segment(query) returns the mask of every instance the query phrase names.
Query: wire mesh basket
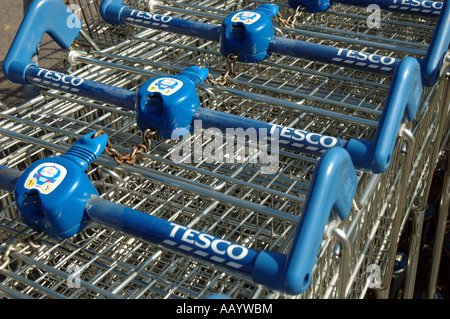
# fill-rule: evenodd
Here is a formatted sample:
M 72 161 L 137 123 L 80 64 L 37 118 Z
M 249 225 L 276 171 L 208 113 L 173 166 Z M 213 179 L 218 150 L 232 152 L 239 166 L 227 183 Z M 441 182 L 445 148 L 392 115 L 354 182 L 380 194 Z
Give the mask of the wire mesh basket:
M 77 53 L 72 77 L 94 81 L 135 92 L 147 81 L 155 76 L 175 75 L 189 66 L 208 67 L 210 77 L 196 89 L 203 108 L 344 140 L 375 141 L 390 91 L 395 85 L 392 75 L 279 54 L 274 54 L 259 63 L 232 63 L 233 73 L 223 84 L 216 81 L 231 64 L 216 41 L 129 25 L 113 26 L 103 21 L 98 13 L 101 1 L 78 1 L 87 41 L 79 40 L 83 47 L 90 47 L 87 53 Z M 258 250 L 269 250 L 284 253 L 288 251 L 304 204 L 310 191 L 312 177 L 323 154 L 299 150 L 280 150 L 275 173 L 267 175 L 264 170 L 273 163 L 261 163 L 253 160 L 257 153 L 236 152 L 224 162 L 208 153 L 193 159 L 190 153 L 183 162 L 172 160 L 182 146 L 189 148 L 214 146 L 214 132 L 204 128 L 199 135 L 191 135 L 181 142 L 161 137 L 152 140 L 148 152 L 139 155 L 138 164 L 121 166 L 104 154 L 86 172 L 103 199 Z M 284 294 L 256 284 L 249 277 L 222 267 L 217 262 L 208 262 L 166 247 L 159 247 L 107 227 L 89 227 L 74 237 L 60 241 L 44 235 L 34 249 L 31 243 L 20 251 L 11 253 L 12 260 L 1 273 L 1 290 L 6 296 L 40 298 L 206 298 L 219 293 L 235 298 L 286 298 Z M 448 83 L 443 79 L 424 89 L 416 117 L 399 127 L 387 170 L 379 175 L 357 166 L 358 185 L 349 216 L 344 220 L 331 216 L 315 264 L 309 288 L 297 298 L 364 298 L 369 288 L 388 291 L 398 237 L 417 197 L 426 196 L 428 172 L 432 170 L 445 125 L 441 120 L 448 114 Z M 113 148 L 124 154 L 143 139 L 133 110 L 79 95 L 76 91 L 66 92 L 49 81 L 48 88 L 40 97 L 2 112 L 2 154 L 1 165 L 22 171 L 37 160 L 66 151 L 77 139 L 93 130 L 106 132 Z M 281 36 L 295 35 L 295 39 L 332 46 L 341 46 L 362 52 L 401 59 L 410 54 L 418 58 L 425 57 L 437 20 L 390 14 L 384 19 L 380 30 L 367 29 L 365 14 L 342 5 L 320 14 L 302 13 L 296 20 L 303 28 L 275 27 Z M 188 19 L 219 25 L 226 15 L 239 10 L 251 10 L 264 1 L 206 1 L 199 2 L 168 2 L 154 6 L 159 14 L 174 14 L 177 18 Z M 20 219 L 11 192 L 2 192 L 2 248 L 21 242 L 24 236 L 32 232 Z M 126 1 L 131 10 L 147 10 L 147 3 L 140 1 Z M 225 136 L 223 146 L 247 147 L 230 136 Z M 280 18 L 293 11 L 280 3 Z M 376 267 L 380 281 L 373 282 L 372 266 Z

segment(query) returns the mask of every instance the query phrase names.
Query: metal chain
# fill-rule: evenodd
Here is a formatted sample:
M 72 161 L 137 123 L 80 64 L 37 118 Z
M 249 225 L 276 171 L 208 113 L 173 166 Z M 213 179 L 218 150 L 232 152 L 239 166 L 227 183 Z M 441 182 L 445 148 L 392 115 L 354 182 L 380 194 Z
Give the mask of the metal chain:
M 300 6 L 299 5 L 296 9 L 294 14 L 285 19 L 283 19 L 280 15 L 280 13 L 275 16 L 275 20 L 278 22 L 281 27 L 294 28 L 298 18 L 301 16 L 304 11 L 304 7 Z
M 6 269 L 10 263 L 10 256 L 11 252 L 20 252 L 21 254 L 28 255 L 32 254 L 36 250 L 41 246 L 41 239 L 45 233 L 35 231 L 23 237 L 22 242 L 17 243 L 9 245 L 4 255 L 0 257 L 0 270 Z M 29 249 L 24 250 L 28 245 Z
M 143 141 L 140 143 L 132 147 L 131 153 L 126 154 L 122 154 L 115 149 L 114 148 L 108 139 L 107 145 L 105 149 L 106 153 L 111 157 L 119 164 L 128 163 L 126 164 L 131 164 L 135 163 L 139 154 L 146 153 L 150 148 L 151 144 L 151 140 L 157 136 L 156 130 L 148 129 L 143 133 Z M 100 130 L 93 135 L 94 138 L 104 133 L 104 131 Z
M 232 53 L 227 56 L 227 68 L 218 78 L 214 78 L 211 74 L 208 74 L 208 76 L 205 82 L 208 83 L 215 85 L 220 85 L 224 86 L 227 85 L 227 79 L 231 77 L 232 76 L 236 78 L 237 74 L 235 70 L 235 64 L 237 63 L 239 55 Z

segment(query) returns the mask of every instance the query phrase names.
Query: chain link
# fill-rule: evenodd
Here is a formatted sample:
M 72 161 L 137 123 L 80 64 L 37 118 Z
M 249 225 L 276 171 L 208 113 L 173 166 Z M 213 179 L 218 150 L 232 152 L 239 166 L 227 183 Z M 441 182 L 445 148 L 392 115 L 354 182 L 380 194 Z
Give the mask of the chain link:
M 295 28 L 295 23 L 296 25 L 297 20 L 302 14 L 303 13 L 305 8 L 301 6 L 298 6 L 296 9 L 294 14 L 285 19 L 283 19 L 280 14 L 280 13 L 275 16 L 275 20 L 278 22 L 281 27 L 291 28 Z
M 9 245 L 4 255 L 0 257 L 0 270 L 6 269 L 10 263 L 10 256 L 11 252 L 19 252 L 25 255 L 30 255 L 41 246 L 41 239 L 45 233 L 35 231 L 23 237 L 22 241 L 18 243 Z M 28 247 L 25 251 L 24 249 Z
M 224 86 L 227 85 L 227 80 L 232 76 L 236 78 L 237 74 L 235 70 L 235 64 L 237 63 L 239 55 L 232 53 L 227 56 L 227 68 L 218 78 L 214 78 L 211 74 L 208 74 L 208 76 L 205 82 L 211 84 L 216 85 L 220 85 Z
M 140 143 L 132 147 L 131 153 L 126 154 L 122 154 L 115 149 L 114 148 L 109 140 L 108 141 L 105 150 L 107 154 L 111 157 L 119 164 L 128 163 L 126 164 L 131 164 L 135 163 L 139 154 L 146 153 L 150 148 L 151 144 L 151 140 L 157 136 L 156 130 L 148 129 L 143 133 L 143 141 Z M 94 138 L 105 133 L 101 130 L 96 132 L 93 136 Z

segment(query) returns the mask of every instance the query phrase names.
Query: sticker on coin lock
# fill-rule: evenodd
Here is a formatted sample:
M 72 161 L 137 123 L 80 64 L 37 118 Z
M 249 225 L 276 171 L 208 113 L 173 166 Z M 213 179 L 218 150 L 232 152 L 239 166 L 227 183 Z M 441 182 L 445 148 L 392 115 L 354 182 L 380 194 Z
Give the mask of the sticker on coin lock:
M 183 82 L 179 80 L 172 78 L 159 78 L 151 83 L 149 86 L 148 91 L 151 92 L 159 92 L 162 94 L 167 96 L 173 94 L 179 90 L 183 85 Z
M 45 194 L 49 194 L 57 188 L 64 179 L 67 173 L 66 168 L 58 164 L 54 163 L 43 163 L 36 167 L 28 176 L 25 182 L 25 189 L 37 189 L 40 193 Z
M 231 19 L 232 22 L 243 22 L 243 23 L 248 25 L 252 24 L 258 20 L 262 16 L 259 14 L 254 12 L 248 11 L 243 11 L 235 14 Z

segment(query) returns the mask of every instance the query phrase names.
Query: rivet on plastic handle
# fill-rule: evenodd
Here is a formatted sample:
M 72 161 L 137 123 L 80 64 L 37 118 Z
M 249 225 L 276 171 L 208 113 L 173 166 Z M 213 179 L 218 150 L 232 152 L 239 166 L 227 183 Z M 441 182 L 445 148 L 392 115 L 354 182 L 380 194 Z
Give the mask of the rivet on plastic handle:
M 42 36 L 47 33 L 56 41 L 61 48 L 66 49 L 71 45 L 76 38 L 81 27 L 81 23 L 75 15 L 59 0 L 34 0 L 28 9 L 26 14 L 3 63 L 3 70 L 5 74 L 11 81 L 23 84 L 27 84 L 25 73 L 28 66 L 32 65 L 31 60 L 32 56 L 36 53 L 37 47 L 42 40 Z
M 42 159 L 33 163 L 22 173 L 16 184 L 14 195 L 18 209 L 22 218 L 28 226 L 44 231 L 50 236 L 61 239 L 73 236 L 85 227 L 84 211 L 87 200 L 93 195 L 99 194 L 85 173 L 86 169 L 103 150 L 107 142 L 107 134 L 92 138 L 94 131 L 80 138 L 63 156 Z
M 296 228 L 291 247 L 287 255 L 280 254 L 269 251 L 264 251 L 259 254 L 255 262 L 255 267 L 253 273 L 253 279 L 257 282 L 274 289 L 294 295 L 301 293 L 309 286 L 312 272 L 320 245 L 323 239 L 324 229 L 329 220 L 331 210 L 335 212 L 341 219 L 345 219 L 349 214 L 357 185 L 357 176 L 350 157 L 344 149 L 338 147 L 328 150 L 320 161 L 315 172 L 299 223 Z

